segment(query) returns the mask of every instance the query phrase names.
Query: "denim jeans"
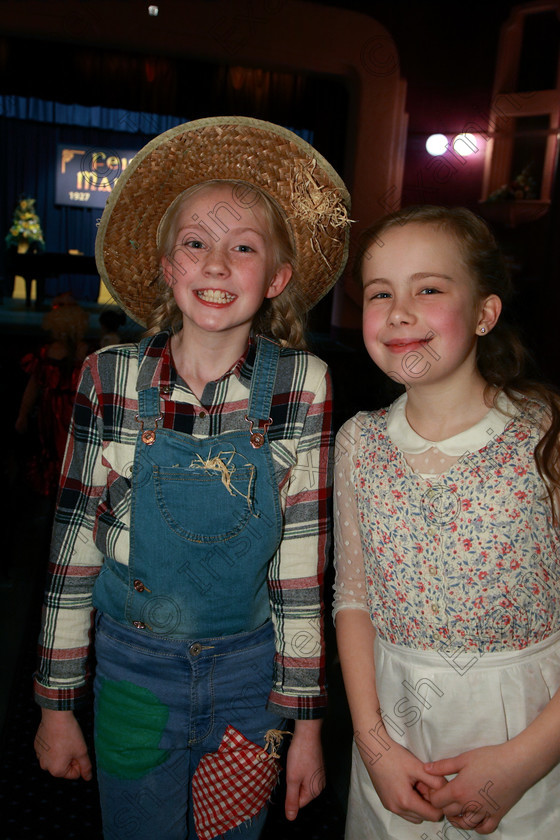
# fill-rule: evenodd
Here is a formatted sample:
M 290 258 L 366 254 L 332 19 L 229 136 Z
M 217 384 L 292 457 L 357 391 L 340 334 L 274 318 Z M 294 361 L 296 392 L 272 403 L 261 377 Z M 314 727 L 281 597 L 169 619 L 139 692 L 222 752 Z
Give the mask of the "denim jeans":
M 139 633 L 134 627 L 129 628 L 104 615 L 98 615 L 96 632 L 95 741 L 105 840 L 183 840 L 196 838 L 191 780 L 202 756 L 217 751 L 228 723 L 251 742 L 264 747 L 268 730 L 285 730 L 285 721 L 265 709 L 272 680 L 274 637 L 272 623 L 268 621 L 256 630 L 225 637 L 187 640 L 164 639 L 148 632 Z M 216 837 L 257 840 L 266 817 L 266 806 L 259 813 Z

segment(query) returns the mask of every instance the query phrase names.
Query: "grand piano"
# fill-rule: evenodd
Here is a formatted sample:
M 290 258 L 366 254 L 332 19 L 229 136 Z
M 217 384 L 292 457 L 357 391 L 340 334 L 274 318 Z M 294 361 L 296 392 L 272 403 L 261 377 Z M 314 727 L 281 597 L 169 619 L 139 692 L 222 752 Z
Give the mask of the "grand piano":
M 57 277 L 63 274 L 98 275 L 97 269 L 94 257 L 81 254 L 42 252 L 35 252 L 19 253 L 14 249 L 7 249 L 5 257 L 5 269 L 6 277 L 12 286 L 16 275 L 22 276 L 25 280 L 26 296 L 26 305 L 30 305 L 31 293 L 31 282 L 34 278 L 37 283 L 37 305 L 43 304 L 45 280 L 52 277 Z

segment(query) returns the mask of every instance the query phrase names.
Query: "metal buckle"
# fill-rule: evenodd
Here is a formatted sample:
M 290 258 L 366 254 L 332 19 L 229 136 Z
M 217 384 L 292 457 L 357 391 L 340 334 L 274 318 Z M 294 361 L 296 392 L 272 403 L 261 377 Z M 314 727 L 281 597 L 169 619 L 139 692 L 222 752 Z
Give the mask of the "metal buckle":
M 155 419 L 155 428 L 153 429 L 144 430 L 144 421 L 140 419 L 138 414 L 134 416 L 136 420 L 140 425 L 142 433 L 141 438 L 143 443 L 147 445 L 151 445 L 155 442 L 156 436 L 156 431 L 158 426 L 158 422 L 162 420 L 162 415 L 161 415 Z
M 253 431 L 254 421 L 249 419 L 247 415 L 245 415 L 245 419 L 250 425 L 250 442 L 253 448 L 258 449 L 264 444 L 267 431 L 273 421 L 270 417 L 266 420 L 258 420 L 259 426 L 257 431 Z

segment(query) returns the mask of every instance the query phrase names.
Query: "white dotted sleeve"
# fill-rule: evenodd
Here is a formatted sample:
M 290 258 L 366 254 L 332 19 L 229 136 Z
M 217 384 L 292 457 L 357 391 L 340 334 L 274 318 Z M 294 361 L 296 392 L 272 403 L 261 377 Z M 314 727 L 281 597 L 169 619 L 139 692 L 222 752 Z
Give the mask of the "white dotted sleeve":
M 334 590 L 333 617 L 339 610 L 348 608 L 368 611 L 367 591 L 355 486 L 353 476 L 353 465 L 355 461 L 360 433 L 360 414 L 343 424 L 337 435 L 335 449 L 334 490 L 334 559 L 336 572 Z

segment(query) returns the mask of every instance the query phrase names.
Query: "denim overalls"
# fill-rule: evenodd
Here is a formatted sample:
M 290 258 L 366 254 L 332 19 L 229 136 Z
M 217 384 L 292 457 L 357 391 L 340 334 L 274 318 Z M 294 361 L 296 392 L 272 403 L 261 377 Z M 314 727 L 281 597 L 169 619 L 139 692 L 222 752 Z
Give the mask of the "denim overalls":
M 283 720 L 265 709 L 272 682 L 275 647 L 267 587 L 267 567 L 281 540 L 282 516 L 272 457 L 266 435 L 279 355 L 278 344 L 259 337 L 248 404 L 246 428 L 203 439 L 160 427 L 160 389 L 151 386 L 138 391 L 138 433 L 132 479 L 130 554 L 128 569 L 107 557 L 93 592 L 98 615 L 96 633 L 96 754 L 106 840 L 153 838 L 176 840 L 196 837 L 195 822 L 202 838 L 231 835 L 257 839 L 267 811 L 263 807 L 277 772 L 277 759 L 262 747 L 270 743 L 269 732 L 283 729 Z M 193 799 L 190 783 L 203 755 L 212 776 L 214 756 L 218 748 L 226 768 L 224 780 L 211 794 L 218 804 L 224 799 L 223 816 L 208 815 L 209 789 L 200 780 Z M 246 766 L 254 751 L 259 784 L 236 805 L 227 800 L 237 768 Z M 238 742 L 229 754 L 223 739 L 226 727 Z M 139 347 L 139 368 L 146 348 L 145 339 Z

